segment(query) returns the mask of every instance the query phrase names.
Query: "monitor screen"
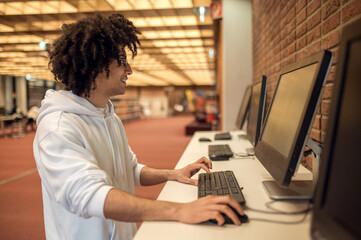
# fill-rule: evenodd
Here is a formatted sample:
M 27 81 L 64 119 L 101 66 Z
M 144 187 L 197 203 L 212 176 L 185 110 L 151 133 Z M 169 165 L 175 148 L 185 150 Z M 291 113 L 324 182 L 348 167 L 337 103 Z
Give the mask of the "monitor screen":
M 248 85 L 246 88 L 240 107 L 235 124 L 238 129 L 242 129 L 248 115 L 249 105 L 251 94 L 251 85 Z
M 312 225 L 312 235 L 314 239 L 361 239 L 360 217 L 361 215 L 361 192 L 360 188 L 361 180 L 361 173 L 360 175 L 361 163 L 360 159 L 361 153 L 360 143 L 361 135 L 361 113 L 358 106 L 361 102 L 361 80 L 360 82 L 361 70 L 360 66 L 361 60 L 361 20 L 358 20 L 343 30 L 339 54 L 340 60 L 337 66 L 334 93 L 328 123 L 325 146 L 321 160 L 319 180 L 315 193 L 314 210 Z
M 266 93 L 267 77 L 262 75 L 262 79 L 252 85 L 252 91 L 249 110 L 249 114 L 247 128 L 247 137 L 252 144 L 254 146 L 258 145 L 257 144 L 263 123 L 264 111 L 265 107 Z
M 275 180 L 278 186 L 289 187 L 293 175 L 297 168 L 312 126 L 325 81 L 331 65 L 332 53 L 328 51 L 324 51 L 287 66 L 282 69 L 272 101 L 268 111 L 259 141 L 255 152 L 258 159 Z M 307 190 L 307 195 L 312 195 L 311 190 Z
M 270 146 L 280 152 L 287 159 L 291 152 L 292 145 L 296 136 L 299 125 L 302 120 L 304 111 L 307 106 L 308 97 L 312 89 L 314 78 L 317 68 L 317 63 L 312 64 L 295 70 L 282 75 L 279 80 L 279 84 L 277 89 L 277 93 L 273 99 L 272 110 L 268 116 L 267 122 L 265 123 L 264 130 L 262 135 L 263 141 L 267 142 Z

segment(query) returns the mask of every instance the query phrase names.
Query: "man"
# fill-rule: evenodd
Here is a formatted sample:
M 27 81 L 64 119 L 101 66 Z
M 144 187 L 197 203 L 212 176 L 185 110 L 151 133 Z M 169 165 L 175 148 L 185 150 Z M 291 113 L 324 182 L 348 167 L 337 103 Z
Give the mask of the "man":
M 181 169 L 171 170 L 160 170 L 138 164 L 135 155 L 129 147 L 122 123 L 114 113 L 114 109 L 109 97 L 125 93 L 127 77 L 133 73 L 127 61 L 126 46 L 132 53 L 132 57 L 136 56 L 139 43 L 137 34 L 141 34 L 129 20 L 125 19 L 122 15 L 117 14 L 106 18 L 99 15 L 81 20 L 76 23 L 63 26 L 63 34 L 54 43 L 50 52 L 49 66 L 56 79 L 66 85 L 66 90 L 55 91 L 50 89 L 43 100 L 37 121 L 38 127 L 34 142 L 34 154 L 42 184 L 45 227 L 47 239 L 132 239 L 136 231 L 136 222 L 143 221 L 169 220 L 187 223 L 199 223 L 215 218 L 220 226 L 225 222 L 222 214 L 226 214 L 239 226 L 240 221 L 229 205 L 243 215 L 242 207 L 233 199 L 227 196 L 221 197 L 211 196 L 188 203 L 177 203 L 144 199 L 134 195 L 134 185 L 152 185 L 171 180 L 197 185 L 197 181 L 190 178 L 202 168 L 208 173 L 212 165 L 209 159 L 203 158 Z

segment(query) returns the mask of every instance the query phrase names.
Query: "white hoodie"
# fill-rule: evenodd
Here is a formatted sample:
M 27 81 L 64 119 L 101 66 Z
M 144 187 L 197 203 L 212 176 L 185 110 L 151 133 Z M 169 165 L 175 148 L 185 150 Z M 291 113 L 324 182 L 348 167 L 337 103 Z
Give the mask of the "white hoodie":
M 135 223 L 119 222 L 105 219 L 103 209 L 106 196 L 111 188 L 116 188 L 134 195 L 134 185 L 140 185 L 140 172 L 143 166 L 137 163 L 136 157 L 129 147 L 122 122 L 114 113 L 114 107 L 109 100 L 104 112 L 97 108 L 85 99 L 76 95 L 71 92 L 62 90 L 58 91 L 48 90 L 42 103 L 37 121 L 38 127 L 33 146 L 35 159 L 42 184 L 45 229 L 47 239 L 64 239 L 68 240 L 91 239 L 132 239 L 137 229 Z

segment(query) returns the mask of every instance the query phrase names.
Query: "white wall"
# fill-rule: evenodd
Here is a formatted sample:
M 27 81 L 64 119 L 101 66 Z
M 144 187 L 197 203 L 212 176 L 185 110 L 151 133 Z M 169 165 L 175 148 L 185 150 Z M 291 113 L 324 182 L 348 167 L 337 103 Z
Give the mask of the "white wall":
M 223 120 L 222 129 L 226 131 L 232 130 L 236 128 L 235 123 L 243 95 L 247 85 L 252 81 L 252 0 L 223 0 L 223 60 L 224 58 L 223 69 Z

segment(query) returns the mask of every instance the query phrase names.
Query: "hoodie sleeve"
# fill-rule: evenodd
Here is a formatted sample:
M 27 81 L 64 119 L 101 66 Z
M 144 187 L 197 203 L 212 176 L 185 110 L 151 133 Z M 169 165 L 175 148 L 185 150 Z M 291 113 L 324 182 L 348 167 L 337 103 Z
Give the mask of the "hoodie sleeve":
M 142 186 L 140 182 L 140 175 L 141 171 L 145 165 L 139 163 L 138 164 L 137 159 L 135 154 L 131 149 L 129 145 L 129 149 L 132 165 L 133 163 L 134 179 L 136 186 Z
M 70 212 L 82 217 L 87 218 L 94 216 L 105 218 L 103 210 L 105 199 L 109 191 L 112 187 L 109 183 L 107 174 L 96 165 L 94 158 L 90 152 L 83 147 L 79 139 L 68 133 L 51 132 L 36 143 L 34 140 L 34 153 L 40 176 L 47 191 L 54 199 Z

